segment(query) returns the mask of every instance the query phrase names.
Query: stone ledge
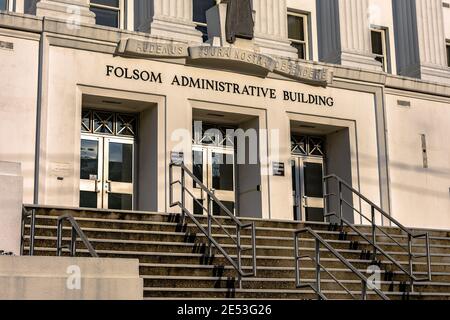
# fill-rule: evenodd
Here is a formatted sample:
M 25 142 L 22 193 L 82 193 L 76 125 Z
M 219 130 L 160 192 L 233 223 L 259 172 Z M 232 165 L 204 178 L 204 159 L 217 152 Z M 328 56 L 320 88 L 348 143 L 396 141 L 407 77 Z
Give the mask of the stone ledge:
M 139 276 L 139 263 L 137 259 L 84 258 L 52 257 L 34 257 L 0 256 L 0 299 L 37 300 L 85 300 L 89 299 L 104 300 L 141 300 L 143 296 L 143 281 Z

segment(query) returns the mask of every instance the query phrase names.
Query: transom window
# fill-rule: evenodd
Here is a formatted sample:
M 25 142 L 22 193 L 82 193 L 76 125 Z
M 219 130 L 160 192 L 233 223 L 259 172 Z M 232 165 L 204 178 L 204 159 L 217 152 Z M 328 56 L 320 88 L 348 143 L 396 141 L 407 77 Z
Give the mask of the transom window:
M 311 156 L 324 157 L 325 155 L 325 140 L 320 137 L 316 137 L 301 135 L 291 135 L 291 153 L 295 155 L 307 156 Z
M 235 143 L 235 133 L 236 127 L 221 125 L 214 124 L 202 123 L 202 132 L 196 132 L 196 127 L 194 122 L 193 131 L 193 144 L 200 145 L 206 145 L 220 147 L 234 147 Z
M 122 0 L 90 0 L 90 10 L 96 14 L 96 24 L 111 27 L 119 28 L 121 24 L 121 5 Z
M 375 59 L 381 63 L 384 72 L 389 72 L 388 64 L 387 45 L 386 38 L 387 40 L 386 34 L 386 30 L 382 29 L 372 29 L 371 32 L 371 36 L 372 52 L 375 56 Z
M 447 64 L 449 68 L 450 66 L 450 40 L 447 40 L 446 46 L 447 58 Z
M 131 137 L 136 137 L 137 133 L 137 116 L 133 114 L 127 114 L 93 110 L 83 110 L 81 121 L 81 129 L 82 133 L 87 133 L 107 135 Z
M 297 49 L 299 59 L 307 60 L 310 59 L 309 54 L 308 19 L 308 15 L 299 13 L 289 12 L 288 15 L 288 37 L 291 42 L 291 45 Z
M 193 0 L 193 21 L 197 24 L 196 29 L 202 32 L 203 36 L 203 41 L 204 41 L 208 40 L 207 25 L 206 15 L 206 11 L 216 5 L 216 0 Z

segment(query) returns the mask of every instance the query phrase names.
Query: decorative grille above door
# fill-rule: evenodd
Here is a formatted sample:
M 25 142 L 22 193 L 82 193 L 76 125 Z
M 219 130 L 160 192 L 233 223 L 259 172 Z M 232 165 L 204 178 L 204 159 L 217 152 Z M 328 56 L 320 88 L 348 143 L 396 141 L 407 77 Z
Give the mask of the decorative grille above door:
M 308 156 L 325 157 L 325 142 L 324 138 L 301 135 L 291 135 L 291 152 L 293 155 Z

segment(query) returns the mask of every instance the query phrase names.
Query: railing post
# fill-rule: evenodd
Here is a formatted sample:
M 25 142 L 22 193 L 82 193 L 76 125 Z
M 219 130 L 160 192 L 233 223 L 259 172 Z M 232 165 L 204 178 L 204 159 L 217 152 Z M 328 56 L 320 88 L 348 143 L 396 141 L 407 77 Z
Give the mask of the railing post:
M 325 178 L 323 178 L 323 193 L 324 209 L 324 213 L 326 216 L 329 212 L 328 203 L 328 194 L 327 179 Z M 330 220 L 329 217 L 328 220 Z
M 373 249 L 373 259 L 375 262 L 377 253 L 376 244 L 376 228 L 375 213 L 375 209 L 372 205 L 371 208 L 371 213 L 372 231 Z
M 186 205 L 185 200 L 185 191 L 186 187 L 185 182 L 185 172 L 183 167 L 181 167 L 181 203 L 182 207 L 181 220 L 181 224 L 184 225 L 185 221 L 185 211 Z
M 212 198 L 208 193 L 207 197 L 208 205 L 207 219 L 208 227 L 208 232 L 209 238 L 208 236 L 209 257 L 213 256 L 212 255 L 212 243 L 211 239 L 212 235 L 212 222 L 213 206 L 213 202 Z
M 428 281 L 430 281 L 432 280 L 431 269 L 431 260 L 430 243 L 430 239 L 428 231 L 426 234 L 426 247 L 427 263 Z
M 318 296 L 318 300 L 322 299 L 321 298 L 321 294 L 320 296 L 321 290 L 321 275 L 320 256 L 320 243 L 318 239 L 316 239 L 315 244 L 315 251 L 316 271 L 316 287 Z
M 257 270 L 256 251 L 256 225 L 254 221 L 252 224 L 252 243 L 253 267 L 253 276 L 255 276 L 256 278 Z
M 242 270 L 241 251 L 241 229 L 239 224 L 237 224 L 236 227 L 236 235 L 237 255 L 237 261 L 239 277 L 239 286 L 242 290 Z
M 70 253 L 71 257 L 75 257 L 76 255 L 76 248 L 77 234 L 75 229 L 72 225 L 71 236 Z
M 300 269 L 299 252 L 298 237 L 298 233 L 295 233 L 294 240 L 294 251 L 295 263 L 296 271 L 295 269 L 296 286 L 299 287 L 300 285 Z
M 173 202 L 173 166 L 172 162 L 169 166 L 169 205 L 172 206 Z
M 338 212 L 339 216 L 341 229 L 343 228 L 343 219 L 342 221 L 343 213 L 343 198 L 342 187 L 342 183 L 339 179 L 338 181 L 338 186 L 339 204 Z
M 410 275 L 409 273 L 410 279 L 410 292 L 412 293 L 414 290 L 413 268 L 413 264 L 412 239 L 412 235 L 410 234 L 408 234 L 408 251 L 409 263 L 409 267 Z
M 57 255 L 59 258 L 62 254 L 62 221 L 63 221 L 62 219 L 58 219 L 57 224 Z
M 361 300 L 367 300 L 367 284 L 363 279 L 361 282 L 362 286 L 361 287 Z
M 31 215 L 30 232 L 30 246 L 29 255 L 32 256 L 34 255 L 35 237 L 35 230 L 36 218 L 36 214 L 35 209 L 32 209 Z

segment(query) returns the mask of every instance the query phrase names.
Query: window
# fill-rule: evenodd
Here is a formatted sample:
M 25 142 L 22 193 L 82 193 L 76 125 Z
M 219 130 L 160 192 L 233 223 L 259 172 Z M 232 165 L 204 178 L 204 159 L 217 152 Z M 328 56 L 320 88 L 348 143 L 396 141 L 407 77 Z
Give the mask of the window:
M 447 56 L 447 64 L 449 68 L 450 66 L 450 40 L 447 40 L 446 48 Z
M 375 55 L 375 59 L 381 63 L 382 64 L 382 68 L 384 72 L 389 72 L 389 66 L 387 50 L 386 31 L 385 29 L 372 29 L 371 32 L 371 37 L 372 53 Z
M 96 24 L 111 27 L 119 28 L 121 25 L 121 0 L 90 0 L 90 10 L 96 14 Z
M 202 32 L 203 36 L 203 41 L 206 41 L 208 39 L 207 28 L 206 11 L 216 5 L 216 0 L 194 0 L 193 3 L 193 20 L 196 24 L 197 25 L 196 29 Z
M 308 32 L 309 34 L 308 21 L 308 17 L 306 14 L 294 13 L 288 13 L 288 37 L 291 42 L 292 46 L 297 49 L 299 59 L 309 60 L 309 39 Z
M 0 0 L 0 9 L 1 11 L 5 11 L 8 10 L 8 1 L 6 0 Z

